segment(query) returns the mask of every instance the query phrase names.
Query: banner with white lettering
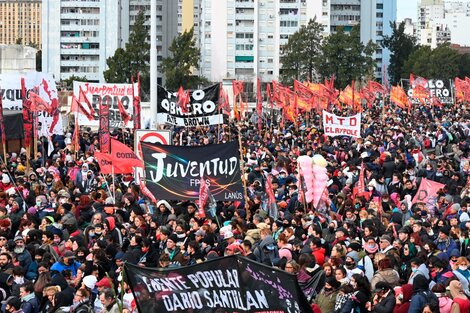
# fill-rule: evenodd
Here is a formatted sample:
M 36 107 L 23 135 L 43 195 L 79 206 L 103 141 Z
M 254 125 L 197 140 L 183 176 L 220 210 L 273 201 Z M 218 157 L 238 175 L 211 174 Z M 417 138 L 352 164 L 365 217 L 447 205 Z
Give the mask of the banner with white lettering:
M 435 97 L 444 105 L 453 105 L 454 101 L 453 96 L 453 85 L 452 80 L 428 79 L 425 87 L 429 92 L 430 97 Z M 411 100 L 414 105 L 421 104 L 420 99 L 413 97 L 413 89 L 411 85 L 408 80 L 403 80 L 403 87 L 406 91 Z M 432 99 L 429 99 L 424 101 L 427 105 L 431 105 Z
M 100 103 L 109 103 L 109 128 L 133 128 L 134 121 L 133 108 L 133 95 L 139 96 L 138 84 L 134 84 L 134 93 L 132 92 L 133 84 L 94 83 L 73 81 L 73 93 L 78 100 L 79 98 L 80 87 L 81 87 L 86 97 L 90 102 L 95 112 L 94 120 L 90 120 L 82 114 L 79 114 L 79 124 L 85 126 L 92 126 L 99 127 L 99 121 L 100 113 L 99 111 Z M 120 100 L 125 110 L 131 117 L 126 126 L 120 115 L 118 103 L 119 99 Z
M 17 111 L 23 108 L 21 92 L 21 79 L 24 77 L 27 97 L 29 100 L 29 93 L 33 92 L 37 94 L 51 106 L 54 105 L 59 108 L 58 93 L 54 79 L 51 74 L 39 72 L 29 72 L 24 74 L 16 73 L 4 74 L 0 74 L 0 84 L 4 110 L 13 110 Z M 41 111 L 37 113 L 39 125 L 38 134 L 40 136 L 50 136 L 49 129 L 53 122 L 53 116 L 46 112 Z M 63 135 L 63 128 L 62 117 L 59 113 L 57 123 L 51 133 L 55 134 Z
M 166 268 L 146 268 L 125 263 L 125 271 L 127 279 L 136 301 L 137 308 L 140 313 L 171 312 L 206 313 L 213 312 L 236 313 L 288 313 L 313 312 L 298 284 L 295 276 L 278 269 L 263 265 L 238 255 L 233 255 L 186 267 Z
M 238 142 L 234 141 L 222 144 L 215 144 L 203 146 L 173 146 L 141 142 L 142 152 L 144 163 L 146 184 L 148 188 L 158 199 L 177 200 L 194 200 L 198 199 L 200 178 L 204 177 L 211 192 L 216 200 L 234 201 L 243 200 Z
M 164 124 L 187 127 L 216 125 L 224 123 L 224 117 L 218 106 L 220 85 L 219 83 L 214 85 L 200 90 L 190 90 L 189 104 L 178 105 L 178 98 L 176 92 L 170 92 L 161 86 L 158 86 L 157 115 L 157 123 Z
M 349 136 L 359 138 L 361 137 L 361 114 L 359 113 L 353 116 L 345 117 L 337 116 L 324 110 L 323 111 L 323 127 L 325 135 L 334 137 L 335 136 Z

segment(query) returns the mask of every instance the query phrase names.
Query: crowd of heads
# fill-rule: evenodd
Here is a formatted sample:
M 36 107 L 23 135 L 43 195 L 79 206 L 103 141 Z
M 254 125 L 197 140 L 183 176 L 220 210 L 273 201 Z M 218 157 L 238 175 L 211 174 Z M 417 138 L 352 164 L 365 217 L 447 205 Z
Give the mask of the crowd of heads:
M 53 151 L 41 143 L 36 155 L 27 161 L 25 149 L 7 154 L 0 183 L 0 297 L 5 311 L 12 313 L 21 309 L 27 313 L 48 312 L 115 312 L 120 307 L 130 312 L 136 310 L 134 297 L 122 274 L 124 262 L 144 267 L 177 268 L 236 254 L 295 275 L 305 295 L 317 312 L 449 312 L 458 306 L 462 312 L 469 308 L 470 256 L 470 163 L 469 115 L 465 107 L 419 108 L 407 112 L 374 106 L 362 114 L 361 138 L 327 137 L 322 132 L 321 113 L 313 112 L 299 116 L 297 124 L 283 120 L 280 114 L 263 116 L 262 129 L 258 129 L 257 113 L 248 113 L 244 121 L 208 127 L 172 128 L 173 144 L 189 146 L 216 144 L 241 139 L 242 163 L 246 196 L 244 201 L 218 201 L 215 215 L 203 217 L 195 200 L 179 199 L 159 199 L 155 204 L 144 196 L 133 174 L 103 176 L 94 155 L 99 149 L 99 136 L 90 129 L 82 129 L 78 152 L 72 146 L 71 133 L 53 136 Z M 303 195 L 305 186 L 299 178 L 297 158 L 302 155 L 321 155 L 327 162 L 328 181 L 324 196 L 318 204 L 306 203 Z M 423 178 L 446 185 L 425 203 L 413 201 Z M 133 130 L 117 129 L 110 136 L 133 146 Z M 269 179 L 276 202 L 273 208 L 265 192 Z M 357 189 L 363 171 L 365 191 Z

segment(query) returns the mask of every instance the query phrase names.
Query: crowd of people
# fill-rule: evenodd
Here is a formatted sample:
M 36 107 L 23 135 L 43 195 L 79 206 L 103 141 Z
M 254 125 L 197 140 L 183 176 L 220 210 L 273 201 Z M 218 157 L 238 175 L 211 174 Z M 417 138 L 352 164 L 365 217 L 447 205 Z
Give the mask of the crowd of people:
M 0 186 L 0 298 L 4 312 L 47 313 L 66 312 L 77 313 L 136 312 L 135 299 L 122 273 L 124 261 L 144 267 L 172 268 L 191 265 L 224 256 L 237 254 L 295 275 L 314 312 L 333 313 L 363 312 L 426 313 L 470 312 L 470 212 L 470 115 L 465 106 L 421 107 L 409 111 L 375 106 L 363 112 L 361 138 L 323 136 L 320 113 L 300 114 L 297 125 L 268 115 L 263 117 L 263 128 L 259 131 L 256 113 L 252 112 L 241 122 L 218 126 L 189 128 L 172 128 L 174 145 L 207 145 L 241 139 L 247 200 L 239 202 L 217 202 L 216 216 L 201 218 L 196 201 L 181 199 L 160 199 L 155 205 L 143 195 L 132 174 L 112 176 L 101 174 L 93 155 L 99 148 L 98 134 L 86 127 L 81 130 L 79 151 L 74 151 L 70 133 L 53 138 L 53 152 L 41 147 L 28 166 L 25 150 L 9 153 L 3 165 Z M 328 162 L 328 199 L 316 208 L 301 197 L 305 187 L 298 178 L 297 157 L 319 154 Z M 446 185 L 429 203 L 412 202 L 423 177 Z M 269 176 L 278 207 L 275 219 L 267 208 L 266 186 Z M 115 129 L 110 136 L 133 146 L 133 130 Z M 359 193 L 358 184 L 362 165 L 366 190 Z

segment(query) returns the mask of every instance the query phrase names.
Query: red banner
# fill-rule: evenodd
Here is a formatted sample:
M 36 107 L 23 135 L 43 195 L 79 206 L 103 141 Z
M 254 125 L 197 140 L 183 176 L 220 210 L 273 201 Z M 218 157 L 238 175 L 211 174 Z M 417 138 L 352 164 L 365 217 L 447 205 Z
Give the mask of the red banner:
M 104 101 L 100 101 L 99 108 L 100 108 L 99 113 L 100 113 L 99 126 L 99 131 L 98 131 L 100 142 L 100 151 L 104 153 L 109 153 L 110 151 L 110 140 L 109 121 L 109 117 L 110 113 L 109 108 L 109 103 L 108 103 Z
M 259 78 L 257 80 L 257 107 L 256 105 L 258 120 L 258 131 L 261 132 L 262 126 L 262 100 L 263 102 L 261 91 L 261 82 Z
M 25 135 L 25 145 L 26 147 L 30 147 L 32 138 L 33 124 L 33 120 L 31 112 L 31 103 L 27 98 L 25 82 L 25 80 L 22 76 L 21 81 L 21 88 L 22 104 L 23 120 Z
M 199 197 L 199 210 L 198 212 L 200 217 L 201 217 L 205 218 L 206 216 L 204 208 L 205 208 L 209 201 L 209 189 L 204 178 L 202 176 L 200 180 Z
M 141 112 L 140 93 L 140 74 L 138 74 L 138 95 L 135 95 L 134 90 L 134 79 L 133 77 L 131 78 L 132 82 L 132 94 L 133 98 L 134 118 L 134 130 L 142 128 L 141 127 Z
M 435 205 L 435 204 L 437 200 L 437 192 L 441 189 L 445 187 L 445 184 L 443 184 L 424 178 L 422 178 L 419 188 L 415 196 L 412 201 L 413 205 L 415 203 L 423 203 L 431 205 Z

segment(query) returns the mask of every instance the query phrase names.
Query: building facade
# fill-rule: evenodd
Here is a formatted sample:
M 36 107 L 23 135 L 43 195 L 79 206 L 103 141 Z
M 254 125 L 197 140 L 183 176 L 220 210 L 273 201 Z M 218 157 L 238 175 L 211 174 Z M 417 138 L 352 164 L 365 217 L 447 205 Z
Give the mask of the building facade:
M 14 44 L 19 43 L 27 45 L 33 45 L 40 49 L 42 43 L 41 32 L 42 10 L 42 0 L 0 0 L 0 44 Z
M 150 0 L 63 0 L 59 1 L 45 1 L 42 8 L 43 48 L 42 60 L 43 70 L 54 74 L 56 80 L 62 80 L 73 76 L 86 77 L 89 81 L 104 82 L 103 72 L 107 69 L 106 60 L 113 55 L 118 48 L 124 48 L 127 41 L 136 17 L 141 10 L 145 11 L 145 15 L 147 19 L 146 25 L 150 30 Z M 170 0 L 157 0 L 157 52 L 159 61 L 168 56 L 168 49 L 173 39 L 178 33 L 178 1 Z M 159 73 L 159 81 L 161 82 L 163 76 Z

